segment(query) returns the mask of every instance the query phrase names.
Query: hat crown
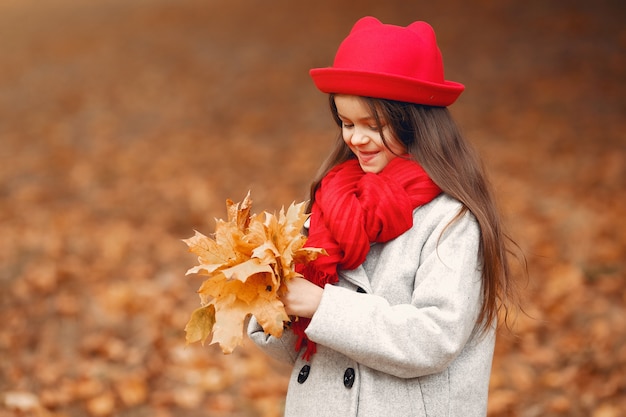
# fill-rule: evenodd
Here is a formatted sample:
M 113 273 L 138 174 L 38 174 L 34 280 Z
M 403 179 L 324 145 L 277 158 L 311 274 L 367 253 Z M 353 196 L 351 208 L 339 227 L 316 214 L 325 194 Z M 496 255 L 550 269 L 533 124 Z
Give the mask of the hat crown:
M 326 93 L 345 94 L 377 98 L 433 106 L 448 106 L 457 99 L 464 89 L 463 84 L 445 80 L 441 53 L 437 45 L 434 29 L 427 23 L 419 20 L 405 27 L 383 24 L 374 17 L 368 16 L 357 21 L 349 34 L 339 46 L 332 67 L 310 69 L 310 74 L 319 90 Z
M 435 83 L 442 83 L 444 79 L 444 71 L 441 53 L 437 45 L 436 38 L 433 28 L 427 23 L 422 21 L 417 21 L 406 27 L 384 24 L 374 17 L 366 17 L 359 20 L 353 27 L 350 33 L 340 45 L 336 54 L 333 67 L 357 71 L 372 72 L 404 77 Z

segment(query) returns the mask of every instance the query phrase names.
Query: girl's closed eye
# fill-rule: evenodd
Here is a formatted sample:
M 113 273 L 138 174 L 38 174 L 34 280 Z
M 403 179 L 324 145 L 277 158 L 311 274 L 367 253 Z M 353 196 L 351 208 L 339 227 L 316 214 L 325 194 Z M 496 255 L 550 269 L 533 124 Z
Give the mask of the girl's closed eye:
M 379 126 L 375 124 L 366 124 L 365 127 L 370 130 L 375 132 L 379 132 L 385 127 L 383 126 Z M 355 127 L 354 123 L 343 121 L 342 123 L 342 127 L 346 129 L 350 129 Z

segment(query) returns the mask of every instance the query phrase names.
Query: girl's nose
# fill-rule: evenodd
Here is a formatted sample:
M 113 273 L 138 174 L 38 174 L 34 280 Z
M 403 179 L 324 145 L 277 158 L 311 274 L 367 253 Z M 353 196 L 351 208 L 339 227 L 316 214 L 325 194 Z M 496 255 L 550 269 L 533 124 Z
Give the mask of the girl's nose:
M 355 129 L 352 136 L 350 140 L 353 145 L 356 146 L 366 144 L 370 139 L 367 133 L 367 132 L 360 131 L 359 129 Z

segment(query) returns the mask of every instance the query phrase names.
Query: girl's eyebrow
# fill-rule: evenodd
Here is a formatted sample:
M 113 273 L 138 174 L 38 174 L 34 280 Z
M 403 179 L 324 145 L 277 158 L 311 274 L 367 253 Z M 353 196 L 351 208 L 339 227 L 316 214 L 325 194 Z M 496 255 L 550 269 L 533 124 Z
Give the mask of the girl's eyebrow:
M 375 119 L 373 116 L 369 115 L 366 117 L 362 117 L 358 119 L 357 120 L 357 121 L 362 122 L 371 121 L 375 121 Z M 337 114 L 339 117 L 339 118 L 343 119 L 352 120 L 348 117 L 346 117 L 341 114 L 338 111 Z

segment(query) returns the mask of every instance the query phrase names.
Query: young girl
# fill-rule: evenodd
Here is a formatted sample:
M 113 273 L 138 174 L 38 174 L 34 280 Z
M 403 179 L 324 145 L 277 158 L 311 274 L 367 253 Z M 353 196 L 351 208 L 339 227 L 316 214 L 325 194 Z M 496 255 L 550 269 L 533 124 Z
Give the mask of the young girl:
M 339 47 L 332 67 L 310 70 L 316 86 L 330 97 L 331 112 L 340 130 L 337 144 L 312 189 L 307 246 L 325 248 L 329 255 L 319 258 L 301 271 L 305 278 L 291 280 L 283 299 L 287 312 L 295 319 L 280 339 L 266 335 L 255 320 L 251 319 L 248 332 L 251 339 L 271 356 L 294 364 L 286 401 L 285 416 L 465 416 L 485 416 L 498 310 L 509 291 L 506 239 L 480 162 L 459 132 L 446 107 L 455 101 L 465 86 L 444 79 L 442 60 L 431 25 L 417 21 L 406 27 L 384 24 L 370 16 L 359 20 Z

